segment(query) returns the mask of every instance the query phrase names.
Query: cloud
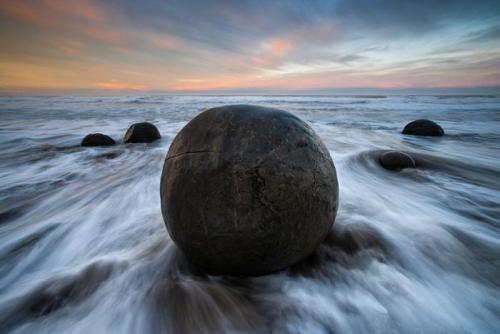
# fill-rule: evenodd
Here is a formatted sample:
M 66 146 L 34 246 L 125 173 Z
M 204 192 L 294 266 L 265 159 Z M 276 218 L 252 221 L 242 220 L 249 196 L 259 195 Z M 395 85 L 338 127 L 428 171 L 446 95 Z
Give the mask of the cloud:
M 339 62 L 345 63 L 349 63 L 358 61 L 366 59 L 366 57 L 358 54 L 349 54 L 341 56 L 338 59 Z
M 71 56 L 75 56 L 80 54 L 85 47 L 86 46 L 82 43 L 78 41 L 74 40 L 64 40 L 54 43 L 55 48 L 65 54 Z
M 96 26 L 84 27 L 80 32 L 85 36 L 93 40 L 105 43 L 109 45 L 119 45 L 125 43 L 125 38 L 123 34 L 117 31 L 111 30 L 104 28 Z
M 0 2 L 0 13 L 9 19 L 23 23 L 27 25 L 47 31 L 53 36 L 60 36 L 71 33 L 75 37 L 83 36 L 97 42 L 113 44 L 123 43 L 124 39 L 121 35 L 121 33 L 106 26 L 107 21 L 110 17 L 106 10 L 87 0 L 76 0 L 72 1 L 58 0 L 50 0 L 28 1 L 24 0 L 14 1 L 4 0 Z M 39 29 L 36 33 L 40 34 Z
M 375 85 L 392 86 L 449 84 L 449 78 L 471 82 L 495 82 L 490 73 L 498 73 L 500 64 L 486 57 L 487 53 L 500 51 L 500 2 L 487 0 L 473 1 L 459 0 L 423 1 L 395 0 L 290 0 L 263 1 L 125 0 L 96 1 L 92 0 L 0 0 L 0 61 L 11 67 L 9 79 L 21 85 L 29 85 L 29 72 L 22 70 L 24 65 L 30 65 L 40 84 L 126 90 L 150 89 L 181 90 L 228 89 L 236 87 L 329 87 Z
M 494 0 L 471 1 L 465 0 L 422 0 L 418 1 L 408 0 L 344 0 L 331 7 L 329 13 L 341 22 L 352 25 L 355 29 L 374 34 L 389 34 L 393 36 L 423 34 L 432 32 L 440 29 L 452 22 L 467 21 L 488 16 L 492 17 L 500 15 L 500 5 L 498 1 Z
M 112 90 L 131 91 L 129 90 L 136 91 L 143 91 L 147 88 L 145 85 L 122 82 L 110 81 L 112 82 L 98 82 L 94 84 L 96 88 L 108 90 Z
M 500 43 L 500 25 L 496 25 L 491 27 L 490 27 L 474 32 L 468 34 L 468 38 L 463 42 L 475 43 L 477 42 L 496 43 Z
M 2 0 L 0 3 L 1 12 L 4 16 L 43 28 L 58 28 L 67 27 L 76 22 L 71 20 L 84 20 L 96 22 L 101 22 L 107 19 L 108 17 L 103 9 L 88 1 L 82 0 L 69 1 L 59 0 L 48 0 L 32 1 L 20 0 L 16 1 L 8 0 Z
M 254 64 L 260 67 L 267 67 L 272 66 L 279 62 L 291 52 L 295 47 L 293 41 L 285 38 L 277 38 L 265 41 L 261 44 L 260 50 L 257 55 L 253 58 Z
M 166 34 L 162 34 L 160 35 L 150 35 L 146 38 L 148 38 L 150 43 L 154 46 L 161 49 L 179 49 L 182 45 L 182 43 L 176 38 L 170 35 Z

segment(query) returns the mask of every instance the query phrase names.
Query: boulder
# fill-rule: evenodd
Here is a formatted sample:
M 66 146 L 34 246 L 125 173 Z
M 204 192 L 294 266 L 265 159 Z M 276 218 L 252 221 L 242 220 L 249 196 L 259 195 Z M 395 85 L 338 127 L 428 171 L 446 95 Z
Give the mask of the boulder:
M 384 153 L 380 155 L 379 160 L 382 167 L 389 170 L 399 170 L 407 168 L 415 168 L 416 166 L 415 160 L 408 154 L 403 152 L 395 151 L 390 151 Z
M 85 136 L 81 143 L 81 146 L 91 147 L 94 146 L 109 146 L 114 145 L 116 144 L 114 140 L 110 137 L 106 135 L 99 133 L 95 133 L 93 134 L 89 134 Z
M 156 126 L 148 122 L 142 122 L 140 123 L 136 123 L 130 126 L 126 133 L 124 137 L 124 143 L 150 143 L 156 140 L 161 138 L 160 133 Z
M 170 236 L 189 261 L 209 274 L 244 276 L 257 276 L 277 271 L 297 262 L 311 254 L 327 234 L 335 220 L 338 202 L 338 185 L 335 168 L 329 152 L 316 134 L 305 122 L 285 111 L 249 105 L 234 105 L 210 109 L 202 113 L 189 122 L 177 135 L 170 146 L 164 165 L 161 181 L 161 204 L 163 217 Z
M 410 135 L 425 136 L 444 136 L 444 131 L 441 126 L 434 122 L 430 120 L 424 119 L 420 119 L 409 123 L 406 125 L 402 132 L 404 134 Z

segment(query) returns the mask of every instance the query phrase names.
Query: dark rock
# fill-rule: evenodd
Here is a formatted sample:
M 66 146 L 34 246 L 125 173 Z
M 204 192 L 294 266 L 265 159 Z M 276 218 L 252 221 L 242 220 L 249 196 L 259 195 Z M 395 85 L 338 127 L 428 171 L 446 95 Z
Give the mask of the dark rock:
M 434 122 L 430 120 L 424 119 L 419 119 L 421 120 L 416 120 L 407 124 L 403 130 L 403 134 L 423 136 L 444 136 L 444 131 L 441 126 Z
M 161 138 L 160 133 L 156 126 L 148 122 L 143 122 L 141 123 L 136 123 L 130 126 L 126 133 L 124 137 L 124 143 L 150 143 L 156 140 Z
M 95 134 L 90 134 L 85 137 L 81 142 L 81 146 L 109 146 L 114 145 L 116 144 L 114 140 L 110 137 L 106 135 L 99 133 L 93 133 Z
M 262 275 L 282 269 L 308 256 L 326 236 L 335 219 L 338 202 L 338 186 L 335 167 L 328 151 L 320 139 L 308 125 L 292 114 L 281 110 L 245 105 L 237 105 L 210 109 L 197 116 L 180 131 L 171 145 L 165 161 L 161 181 L 161 196 L 162 212 L 169 234 L 191 263 L 211 274 L 244 275 Z
M 416 166 L 415 160 L 408 154 L 403 152 L 394 151 L 390 151 L 384 153 L 380 155 L 379 160 L 380 164 L 386 169 L 391 170 L 398 170 L 406 168 L 415 168 Z

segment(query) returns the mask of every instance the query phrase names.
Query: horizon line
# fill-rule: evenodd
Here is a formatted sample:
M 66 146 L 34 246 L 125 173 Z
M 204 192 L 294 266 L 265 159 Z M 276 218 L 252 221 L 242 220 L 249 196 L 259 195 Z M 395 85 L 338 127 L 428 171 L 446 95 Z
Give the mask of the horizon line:
M 88 95 L 92 94 L 111 95 L 154 95 L 187 96 L 191 95 L 202 96 L 222 96 L 227 95 L 268 96 L 290 95 L 303 96 L 316 95 L 320 96 L 337 95 L 366 95 L 370 96 L 383 95 L 482 95 L 500 95 L 500 86 L 475 86 L 473 87 L 425 87 L 403 88 L 374 88 L 370 87 L 338 88 L 298 89 L 270 89 L 251 88 L 215 90 L 188 90 L 184 91 L 168 90 L 137 90 L 103 89 L 88 88 L 82 89 L 49 89 L 43 88 L 21 89 L 0 89 L 0 96 L 21 96 L 38 95 L 42 96 L 51 95 Z

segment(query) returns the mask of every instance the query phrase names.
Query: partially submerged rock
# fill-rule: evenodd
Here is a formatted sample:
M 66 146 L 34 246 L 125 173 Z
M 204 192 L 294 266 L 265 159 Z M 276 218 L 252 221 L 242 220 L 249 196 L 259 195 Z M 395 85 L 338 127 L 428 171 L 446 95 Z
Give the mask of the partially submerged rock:
M 425 136 L 444 136 L 444 131 L 441 126 L 434 122 L 430 120 L 424 119 L 420 119 L 411 122 L 406 125 L 402 132 L 404 134 L 410 135 Z
M 111 146 L 116 144 L 114 140 L 110 137 L 106 135 L 99 133 L 93 133 L 95 134 L 90 134 L 84 137 L 84 138 L 81 143 L 81 146 L 89 147 L 98 146 Z
M 381 154 L 379 158 L 379 162 L 385 169 L 392 170 L 399 170 L 407 168 L 415 168 L 416 166 L 415 160 L 408 154 L 403 152 L 395 151 L 388 151 L 390 152 L 385 152 Z
M 212 274 L 243 275 L 262 275 L 276 271 L 295 263 L 308 256 L 326 236 L 335 219 L 338 202 L 338 186 L 335 168 L 329 152 L 320 139 L 306 123 L 286 111 L 247 105 L 237 105 L 210 109 L 197 116 L 180 131 L 171 145 L 165 161 L 161 182 L 161 196 L 162 212 L 169 234 L 190 262 Z
M 156 140 L 161 138 L 160 133 L 156 126 L 148 122 L 143 122 L 139 123 L 136 123 L 130 126 L 126 133 L 124 137 L 124 143 L 150 143 Z

